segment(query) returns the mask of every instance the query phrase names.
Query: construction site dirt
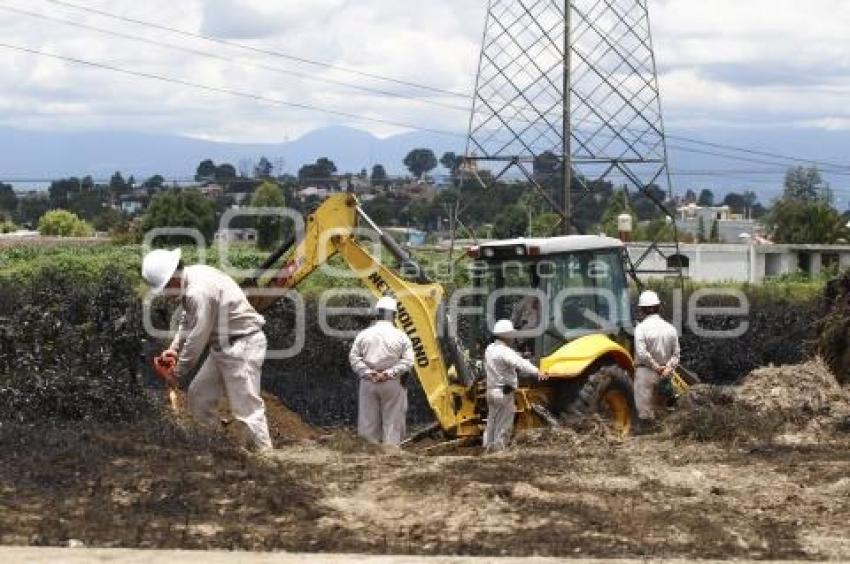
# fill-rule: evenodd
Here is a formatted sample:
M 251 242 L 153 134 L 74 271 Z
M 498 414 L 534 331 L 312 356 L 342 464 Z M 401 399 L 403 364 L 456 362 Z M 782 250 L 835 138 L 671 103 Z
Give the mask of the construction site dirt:
M 821 363 L 759 370 L 736 389 L 698 387 L 657 434 L 620 439 L 608 435 L 604 426 L 590 424 L 581 429 L 542 430 L 521 436 L 508 452 L 487 456 L 475 448 L 434 448 L 432 442 L 390 452 L 363 443 L 346 430 L 313 429 L 268 397 L 277 450 L 262 458 L 239 450 L 225 433 L 209 434 L 172 415 L 130 424 L 77 424 L 45 428 L 4 424 L 0 438 L 0 543 L 107 547 L 319 551 L 408 554 L 547 555 L 597 557 L 850 559 L 850 401 Z M 720 426 L 735 419 L 734 433 Z M 813 398 L 809 403 L 793 401 L 802 395 Z
M 803 361 L 802 336 L 779 354 L 779 342 L 796 330 L 805 336 L 814 313 L 796 314 L 792 306 L 764 305 L 750 314 L 751 332 L 727 347 L 751 349 L 745 354 L 725 354 L 739 364 L 720 374 L 707 369 L 699 372 L 729 386 L 696 386 L 656 433 L 622 439 L 608 435 L 604 426 L 587 420 L 581 429 L 545 430 L 519 436 L 507 453 L 485 456 L 477 446 L 457 447 L 431 438 L 394 453 L 363 443 L 350 431 L 356 408 L 356 381 L 346 372 L 346 341 L 325 337 L 314 324 L 307 324 L 309 347 L 294 359 L 270 361 L 263 376 L 275 452 L 262 458 L 238 448 L 238 423 L 214 432 L 199 429 L 185 416 L 175 416 L 150 377 L 138 373 L 139 361 L 158 349 L 144 350 L 139 309 L 131 283 L 115 272 L 92 284 L 75 283 L 72 277 L 48 273 L 26 288 L 9 284 L 1 288 L 0 373 L 0 544 L 65 546 L 265 550 L 320 552 L 690 558 L 850 558 L 850 427 L 847 394 L 823 363 Z M 417 386 L 411 387 L 411 428 L 427 422 L 428 412 Z M 722 344 L 691 342 L 685 349 L 709 362 L 722 357 Z M 290 320 L 284 310 L 268 315 L 270 342 L 282 340 Z M 748 370 L 772 360 L 787 363 L 783 367 Z

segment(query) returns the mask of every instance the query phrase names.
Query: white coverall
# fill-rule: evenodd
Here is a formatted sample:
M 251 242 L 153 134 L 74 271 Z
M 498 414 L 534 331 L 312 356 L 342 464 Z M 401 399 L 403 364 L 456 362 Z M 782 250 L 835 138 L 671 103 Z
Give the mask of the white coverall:
M 260 394 L 261 371 L 268 343 L 262 329 L 266 321 L 249 303 L 243 291 L 233 279 L 216 269 L 202 265 L 183 268 L 182 297 L 183 314 L 171 348 L 179 353 L 174 373 L 177 378 L 188 373 L 197 363 L 209 344 L 209 354 L 188 388 L 188 405 L 193 416 L 204 423 L 218 424 L 219 418 L 217 409 L 220 398 L 226 394 L 233 417 L 245 424 L 254 446 L 260 451 L 272 448 L 265 411 L 265 406 Z
M 515 391 L 518 387 L 518 373 L 533 375 L 539 375 L 538 368 L 501 340 L 497 339 L 485 351 L 484 362 L 487 381 L 487 389 L 486 396 L 488 407 L 487 423 L 483 440 L 484 447 L 490 450 L 500 450 L 506 447 L 512 432 L 516 409 L 513 390 L 505 394 L 503 387 L 508 386 Z
M 666 366 L 674 369 L 679 366 L 680 350 L 678 334 L 674 326 L 664 320 L 657 314 L 651 314 L 635 328 L 635 354 L 637 366 L 635 375 L 634 390 L 636 407 L 640 418 L 650 420 L 655 418 L 656 408 L 660 406 L 662 402 L 657 390 L 661 377 L 658 370 Z
M 407 392 L 400 379 L 413 368 L 414 356 L 412 344 L 407 334 L 396 328 L 392 322 L 380 320 L 357 335 L 350 351 L 349 360 L 352 369 L 360 380 L 358 410 L 358 434 L 371 442 L 399 446 L 405 433 L 407 406 Z M 386 371 L 391 378 L 381 382 L 373 382 L 370 375 Z

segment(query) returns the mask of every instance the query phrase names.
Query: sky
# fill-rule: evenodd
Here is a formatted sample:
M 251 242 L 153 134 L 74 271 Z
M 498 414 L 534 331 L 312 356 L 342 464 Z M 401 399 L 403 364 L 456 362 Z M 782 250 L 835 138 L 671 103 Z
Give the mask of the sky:
M 452 134 L 453 145 L 466 134 L 487 6 L 487 0 L 189 0 L 0 0 L 0 126 L 41 131 L 115 131 L 174 134 L 207 140 L 243 143 L 275 143 L 294 140 L 310 131 L 331 125 L 348 125 L 382 136 L 405 132 L 408 125 Z M 850 1 L 832 0 L 649 0 L 664 114 L 668 133 L 686 132 L 702 139 L 736 140 L 734 131 L 746 132 L 747 146 L 772 146 L 776 128 L 806 128 L 807 139 L 850 133 L 850 32 Z M 763 180 L 746 171 L 737 177 L 717 176 L 715 169 L 765 168 L 760 164 L 735 162 L 696 163 L 673 148 L 674 169 L 711 168 L 707 176 L 678 176 L 676 184 L 732 183 L 778 188 L 787 162 L 773 168 Z M 133 76 L 12 49 L 8 45 L 128 70 Z M 78 9 L 71 4 L 187 32 L 182 34 Z M 830 158 L 843 158 L 843 143 L 832 142 Z M 844 196 L 845 173 L 830 178 Z M 819 157 L 798 144 L 793 154 L 809 158 Z M 307 110 L 304 105 L 333 110 L 337 115 Z M 436 90 L 424 90 L 404 83 L 425 84 Z M 365 75 L 393 77 L 393 83 Z M 298 58 L 327 64 L 307 64 Z M 242 93 L 236 97 L 220 89 Z M 186 83 L 206 86 L 204 91 Z
M 91 68 L 0 47 L 0 126 L 51 131 L 108 130 L 170 133 L 230 142 L 276 142 L 290 140 L 325 125 L 345 124 L 383 135 L 401 132 L 405 124 L 465 134 L 469 117 L 469 100 L 294 61 L 115 20 L 45 0 L 0 0 L 0 43 L 254 95 L 290 103 L 312 105 L 354 115 L 365 115 L 392 123 L 372 123 L 272 103 Z M 850 130 L 850 32 L 850 2 L 839 0 L 649 0 L 665 118 L 669 129 L 755 128 L 780 125 L 836 130 Z M 80 5 L 249 46 L 464 94 L 472 91 L 486 12 L 486 0 L 190 0 L 68 0 Z M 103 34 L 81 26 L 94 26 L 119 34 L 181 46 L 182 51 Z M 327 81 L 354 82 L 365 88 L 391 90 L 414 99 L 390 97 L 348 88 Z M 12 8 L 80 24 L 70 26 L 1 8 Z

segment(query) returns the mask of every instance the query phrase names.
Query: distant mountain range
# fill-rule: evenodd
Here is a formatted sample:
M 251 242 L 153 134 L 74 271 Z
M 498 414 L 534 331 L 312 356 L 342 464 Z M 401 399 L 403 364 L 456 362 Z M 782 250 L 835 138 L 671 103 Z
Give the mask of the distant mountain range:
M 341 171 L 356 172 L 377 163 L 383 164 L 391 175 L 404 173 L 402 161 L 409 150 L 418 147 L 432 148 L 439 158 L 445 151 L 464 152 L 464 139 L 426 132 L 414 132 L 383 138 L 352 128 L 335 126 L 315 130 L 295 140 L 274 144 L 242 144 L 207 141 L 167 134 L 158 135 L 124 132 L 53 133 L 0 128 L 0 181 L 12 182 L 19 188 L 46 185 L 51 178 L 88 175 L 105 180 L 117 170 L 140 179 L 159 173 L 168 178 L 190 178 L 201 160 L 209 158 L 219 163 L 228 161 L 238 167 L 240 161 L 265 156 L 273 162 L 283 159 L 285 171 L 293 173 L 303 164 L 324 156 L 331 158 Z M 842 173 L 825 175 L 836 190 L 840 207 L 846 207 L 850 199 L 850 131 L 829 131 L 818 129 L 766 127 L 749 129 L 719 128 L 669 131 L 670 160 L 675 189 L 710 187 L 720 193 L 730 190 L 755 189 L 767 202 L 781 191 L 781 171 L 797 162 L 785 159 L 708 145 L 696 145 L 680 138 L 694 138 L 715 143 L 839 163 L 848 163 Z M 729 160 L 710 153 L 728 153 L 742 160 Z

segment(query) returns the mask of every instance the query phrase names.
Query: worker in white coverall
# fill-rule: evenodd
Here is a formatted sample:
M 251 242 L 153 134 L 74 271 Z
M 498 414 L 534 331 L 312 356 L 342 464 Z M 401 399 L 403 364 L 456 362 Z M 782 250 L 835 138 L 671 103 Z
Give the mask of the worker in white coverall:
M 485 448 L 489 451 L 503 450 L 507 445 L 512 435 L 516 409 L 514 396 L 518 386 L 518 378 L 520 373 L 544 380 L 549 377 L 512 348 L 516 331 L 512 322 L 505 319 L 496 322 L 493 332 L 495 339 L 486 349 L 484 359 L 487 389 L 486 394 L 488 409 L 487 421 L 483 442 Z
M 249 303 L 243 291 L 233 279 L 215 268 L 202 265 L 183 267 L 181 252 L 177 251 L 155 250 L 144 257 L 141 274 L 156 295 L 169 290 L 179 294 L 183 310 L 177 334 L 170 346 L 155 362 L 159 372 L 172 386 L 196 366 L 208 346 L 209 354 L 188 388 L 188 405 L 193 416 L 202 422 L 214 425 L 219 424 L 218 403 L 222 397 L 227 396 L 232 416 L 245 425 L 249 438 L 255 449 L 262 451 L 272 448 L 261 390 L 261 371 L 268 343 L 262 329 L 266 321 Z
M 664 401 L 659 391 L 659 385 L 663 379 L 672 377 L 680 362 L 680 345 L 676 328 L 660 317 L 661 303 L 657 293 L 645 290 L 639 297 L 638 308 L 645 317 L 635 330 L 635 358 L 637 366 L 635 374 L 634 390 L 635 400 L 638 416 L 643 423 L 650 423 L 655 420 L 657 410 L 663 406 Z
M 358 422 L 358 434 L 371 442 L 399 446 L 405 433 L 408 399 L 404 380 L 412 368 L 414 361 L 413 345 L 407 334 L 395 327 L 394 323 L 397 312 L 397 302 L 392 297 L 382 297 L 376 304 L 376 323 L 358 334 L 350 350 L 349 362 L 359 381 Z

